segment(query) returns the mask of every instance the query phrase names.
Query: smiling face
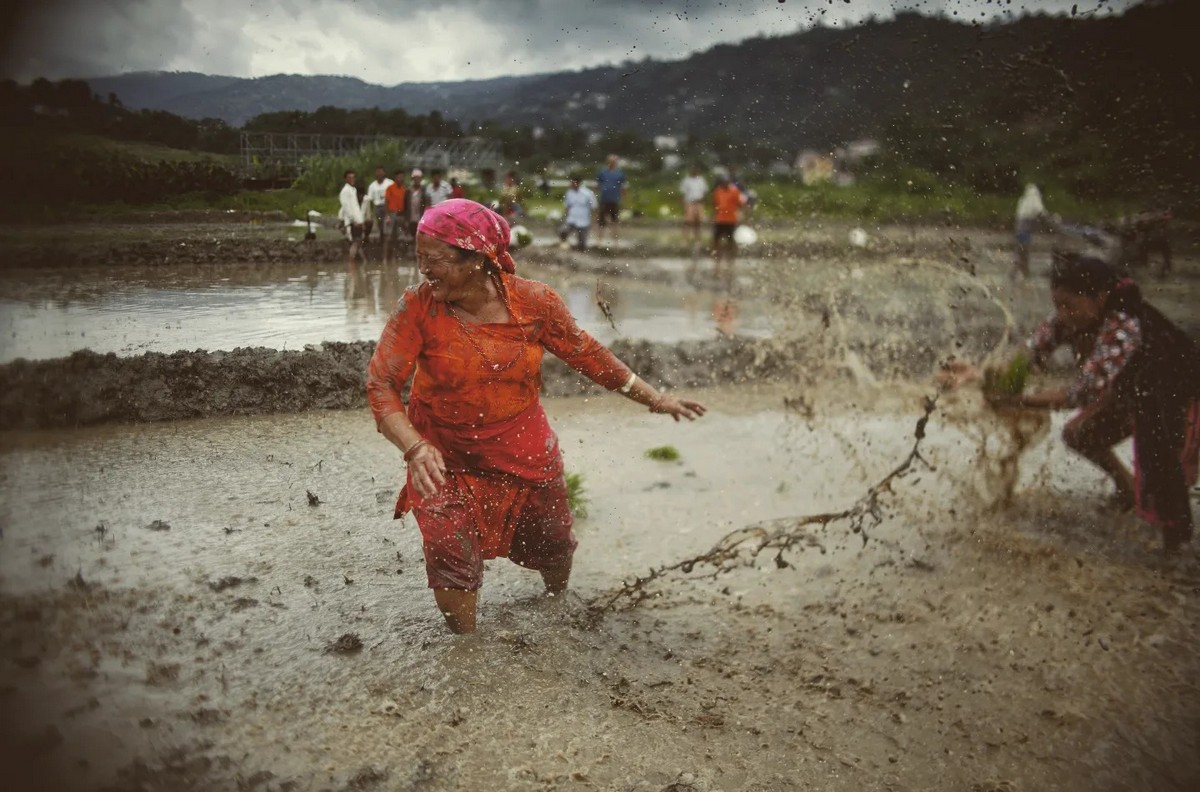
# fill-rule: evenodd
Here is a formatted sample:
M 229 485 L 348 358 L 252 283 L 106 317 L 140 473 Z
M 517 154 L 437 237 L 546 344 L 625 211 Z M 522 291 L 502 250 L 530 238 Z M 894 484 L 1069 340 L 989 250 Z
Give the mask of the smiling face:
M 478 278 L 484 277 L 482 254 L 474 254 L 462 259 L 458 249 L 429 235 L 418 233 L 416 241 L 417 257 L 419 270 L 431 286 L 433 298 L 439 302 L 453 301 L 464 297 Z

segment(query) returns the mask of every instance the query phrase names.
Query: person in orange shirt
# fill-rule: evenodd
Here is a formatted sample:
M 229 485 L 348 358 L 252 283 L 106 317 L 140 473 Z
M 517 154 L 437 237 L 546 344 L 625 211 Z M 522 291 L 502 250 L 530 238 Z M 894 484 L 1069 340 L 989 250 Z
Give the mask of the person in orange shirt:
M 726 177 L 722 176 L 717 181 L 713 191 L 714 214 L 713 253 L 715 259 L 714 276 L 719 282 L 723 282 L 726 288 L 732 288 L 734 275 L 734 263 L 736 255 L 736 245 L 734 234 L 740 219 L 741 208 L 747 201 L 745 194 Z
M 389 248 L 394 245 L 398 245 L 403 225 L 407 194 L 403 169 L 397 169 L 392 183 L 385 192 L 385 203 L 386 213 L 385 218 L 383 260 L 386 264 L 389 260 Z
M 415 246 L 424 283 L 408 288 L 390 317 L 368 368 L 367 396 L 379 431 L 403 452 L 408 472 L 393 515 L 398 519 L 411 509 L 422 536 L 428 584 L 449 628 L 456 633 L 474 632 L 484 560 L 502 556 L 540 573 L 549 594 L 560 594 L 567 586 L 576 544 L 558 440 L 539 401 L 542 356 L 547 349 L 599 385 L 648 407 L 651 412 L 692 420 L 706 413 L 704 404 L 663 393 L 640 379 L 608 349 L 578 327 L 561 297 L 545 284 L 518 277 L 508 247 L 511 232 L 505 218 L 481 204 L 463 199 L 450 199 L 428 209 L 419 222 Z M 411 376 L 412 382 L 407 408 L 400 395 Z

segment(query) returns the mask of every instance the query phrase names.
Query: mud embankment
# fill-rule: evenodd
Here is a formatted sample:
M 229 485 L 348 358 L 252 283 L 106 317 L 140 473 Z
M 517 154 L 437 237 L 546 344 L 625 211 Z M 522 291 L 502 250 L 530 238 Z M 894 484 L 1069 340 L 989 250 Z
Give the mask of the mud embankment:
M 151 422 L 217 416 L 264 414 L 364 407 L 366 370 L 375 346 L 374 342 L 329 342 L 297 352 L 249 347 L 226 352 L 189 351 L 170 354 L 150 353 L 128 358 L 82 351 L 65 358 L 36 361 L 18 360 L 0 367 L 0 430 L 74 427 L 110 423 Z M 672 388 L 697 387 L 779 377 L 793 369 L 793 356 L 781 345 L 746 338 L 672 344 L 617 342 L 612 350 L 650 383 Z M 602 391 L 553 357 L 548 357 L 542 371 L 546 396 L 569 396 Z
M 68 243 L 10 243 L 0 248 L 3 266 L 8 269 L 45 269 L 131 265 L 142 266 L 263 263 L 312 263 L 345 262 L 347 255 L 347 243 L 342 239 L 327 240 L 291 241 L 284 239 L 215 239 L 207 237 L 173 237 L 169 239 L 151 239 L 108 241 L 90 243 L 75 241 Z

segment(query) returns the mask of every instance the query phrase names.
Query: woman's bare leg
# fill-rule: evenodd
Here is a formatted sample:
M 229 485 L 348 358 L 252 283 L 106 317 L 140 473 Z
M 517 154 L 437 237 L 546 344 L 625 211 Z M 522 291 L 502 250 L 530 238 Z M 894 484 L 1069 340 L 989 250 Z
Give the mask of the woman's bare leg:
M 1135 504 L 1135 480 L 1129 469 L 1117 458 L 1112 449 L 1108 448 L 1085 456 L 1103 470 L 1112 480 L 1115 484 L 1118 496 L 1124 508 L 1132 508 Z
M 457 589 L 434 589 L 434 595 L 438 608 L 442 613 L 450 630 L 457 634 L 473 633 L 476 629 L 477 592 Z
M 1114 483 L 1118 496 L 1128 509 L 1135 505 L 1135 481 L 1131 471 L 1114 455 L 1113 446 L 1130 436 L 1132 426 L 1129 416 L 1109 397 L 1105 397 L 1102 402 L 1082 412 L 1069 421 L 1063 432 L 1063 438 L 1068 447 L 1090 461 L 1106 473 Z
M 557 566 L 541 570 L 541 573 L 547 592 L 551 594 L 559 594 L 563 592 L 567 589 L 572 567 L 572 560 L 568 558 L 565 562 Z

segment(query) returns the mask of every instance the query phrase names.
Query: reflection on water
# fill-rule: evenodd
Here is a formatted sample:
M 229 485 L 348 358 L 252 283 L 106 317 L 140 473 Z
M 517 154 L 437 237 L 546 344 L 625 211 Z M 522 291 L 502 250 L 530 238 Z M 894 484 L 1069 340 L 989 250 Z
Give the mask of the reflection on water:
M 391 308 L 413 278 L 410 266 L 354 265 L 349 266 L 287 265 L 180 267 L 119 267 L 51 273 L 11 272 L 0 275 L 0 361 L 61 357 L 83 348 L 123 355 L 197 349 L 226 350 L 249 345 L 292 350 L 322 341 L 376 340 Z M 637 280 L 551 272 L 528 267 L 521 274 L 547 282 L 561 293 L 582 327 L 606 343 L 621 337 L 669 342 L 711 338 L 718 332 L 767 336 L 771 331 L 764 312 L 746 303 L 736 324 L 718 296 L 694 289 Z

